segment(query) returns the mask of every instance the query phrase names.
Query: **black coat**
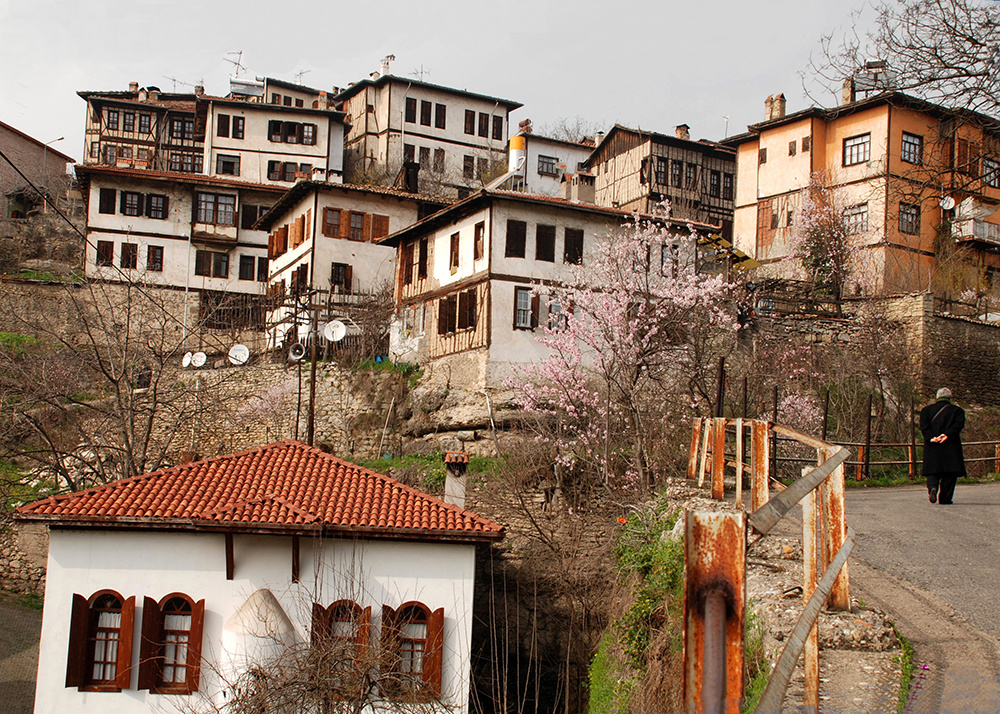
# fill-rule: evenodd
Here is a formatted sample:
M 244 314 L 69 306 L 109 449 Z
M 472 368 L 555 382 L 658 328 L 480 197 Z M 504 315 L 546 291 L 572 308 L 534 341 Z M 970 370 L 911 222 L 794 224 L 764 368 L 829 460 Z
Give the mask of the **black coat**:
M 961 433 L 965 424 L 965 411 L 947 400 L 940 400 L 922 409 L 920 416 L 920 429 L 923 435 L 925 444 L 924 449 L 923 474 L 958 474 L 963 477 L 966 473 L 961 438 Z M 932 443 L 929 439 L 945 433 L 948 438 L 944 443 Z

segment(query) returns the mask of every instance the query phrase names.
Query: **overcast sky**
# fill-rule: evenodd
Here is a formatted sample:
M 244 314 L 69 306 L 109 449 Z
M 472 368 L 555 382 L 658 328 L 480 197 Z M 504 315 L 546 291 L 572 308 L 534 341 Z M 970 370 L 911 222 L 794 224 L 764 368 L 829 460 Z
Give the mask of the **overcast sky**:
M 130 81 L 174 91 L 191 91 L 192 84 L 203 83 L 210 94 L 226 94 L 233 67 L 223 58 L 240 49 L 248 73 L 295 81 L 323 89 L 361 79 L 377 68 L 383 55 L 395 54 L 391 73 L 409 77 L 422 70 L 427 81 L 509 99 L 525 104 L 512 117 L 515 123 L 529 117 L 537 127 L 575 116 L 608 127 L 616 122 L 670 134 L 676 124 L 689 123 L 693 138 L 721 139 L 728 132 L 730 136 L 763 119 L 763 98 L 784 91 L 790 112 L 806 107 L 800 76 L 823 34 L 850 27 L 852 12 L 863 0 L 765 0 L 761 2 L 603 2 L 556 0 L 517 3 L 398 0 L 312 2 L 243 0 L 0 0 L 0 119 L 44 142 L 65 136 L 52 146 L 80 161 L 82 154 L 85 103 L 75 93 L 80 90 L 126 90 Z

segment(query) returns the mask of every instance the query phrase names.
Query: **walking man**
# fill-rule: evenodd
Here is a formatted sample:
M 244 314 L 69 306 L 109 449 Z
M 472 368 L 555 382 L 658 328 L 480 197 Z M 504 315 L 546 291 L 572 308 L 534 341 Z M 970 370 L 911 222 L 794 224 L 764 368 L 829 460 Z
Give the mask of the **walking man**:
M 949 388 L 940 388 L 936 394 L 936 403 L 926 406 L 920 413 L 920 429 L 923 435 L 925 445 L 924 450 L 923 473 L 927 481 L 929 501 L 947 505 L 952 503 L 956 483 L 958 478 L 966 475 L 961 437 L 961 433 L 965 424 L 965 411 L 950 401 L 952 395 Z

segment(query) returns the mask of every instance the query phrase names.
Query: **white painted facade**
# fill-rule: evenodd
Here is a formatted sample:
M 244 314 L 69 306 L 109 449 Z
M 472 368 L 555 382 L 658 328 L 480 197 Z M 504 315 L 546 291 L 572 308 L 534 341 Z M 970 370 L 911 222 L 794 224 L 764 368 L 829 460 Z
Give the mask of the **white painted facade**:
M 342 114 L 331 109 L 275 105 L 234 99 L 203 97 L 199 99 L 199 114 L 205 116 L 204 165 L 207 175 L 234 178 L 260 184 L 270 183 L 288 188 L 300 178 L 339 182 L 343 179 L 343 153 L 345 129 Z M 277 136 L 271 131 L 271 122 L 281 122 L 291 127 L 316 127 L 307 136 L 312 143 L 302 141 L 301 130 L 291 137 L 286 134 Z M 285 165 L 295 164 L 297 168 L 290 174 Z M 237 169 L 230 157 L 240 157 Z
M 375 164 L 397 170 L 408 156 L 421 165 L 421 176 L 433 176 L 439 183 L 456 188 L 480 186 L 480 166 L 484 164 L 492 169 L 506 160 L 510 112 L 520 107 L 520 103 L 388 74 L 377 75 L 352 85 L 335 97 L 351 126 L 345 141 L 346 170 L 348 174 L 366 171 Z M 471 131 L 466 119 L 467 111 L 472 113 Z
M 214 182 L 203 177 L 184 177 L 153 172 L 121 171 L 108 168 L 93 168 L 81 173 L 90 182 L 87 197 L 87 237 L 84 271 L 88 277 L 116 282 L 136 281 L 182 289 L 222 291 L 232 293 L 263 294 L 267 272 L 267 233 L 242 226 L 244 211 L 257 215 L 262 207 L 268 207 L 280 197 L 280 189 L 233 182 Z M 196 222 L 196 199 L 200 193 L 229 197 L 234 201 L 234 225 L 220 225 Z M 125 193 L 140 195 L 141 215 L 127 215 L 122 207 Z M 148 202 L 151 196 L 165 198 L 165 218 L 149 217 Z M 198 268 L 198 252 L 212 253 L 212 267 L 205 276 Z M 253 259 L 252 279 L 241 279 L 241 264 L 246 278 L 246 265 Z M 126 253 L 126 246 L 136 246 L 134 263 Z M 114 195 L 103 207 L 111 212 L 102 212 L 102 197 Z M 221 260 L 214 255 L 225 256 L 225 270 L 223 275 Z
M 529 133 L 521 135 L 525 138 L 526 162 L 518 176 L 523 182 L 524 189 L 527 193 L 548 196 L 560 196 L 562 180 L 564 175 L 577 173 L 579 165 L 588 159 L 594 147 L 578 143 L 559 140 Z
M 266 217 L 261 225 L 270 231 L 270 273 L 268 290 L 271 295 L 291 295 L 296 279 L 292 278 L 300 269 L 306 273 L 306 282 L 299 287 L 337 296 L 330 301 L 351 303 L 353 296 L 362 296 L 394 281 L 395 249 L 376 242 L 381 238 L 414 224 L 418 219 L 422 205 L 427 205 L 427 197 L 385 189 L 375 189 L 344 184 L 312 182 L 299 184 L 283 198 L 275 213 Z M 269 343 L 279 347 L 294 310 L 287 304 L 271 311 L 268 317 Z M 295 246 L 292 227 L 300 220 L 303 228 L 301 242 Z M 327 224 L 328 212 L 337 212 L 337 233 Z M 360 217 L 360 237 L 352 232 L 351 216 Z
M 51 529 L 35 706 L 35 714 L 65 714 L 83 712 L 126 714 L 178 710 L 208 698 L 217 705 L 225 703 L 224 684 L 219 676 L 260 658 L 273 646 L 273 638 L 256 637 L 235 631 L 231 618 L 253 594 L 265 588 L 275 597 L 281 612 L 291 624 L 289 640 L 309 642 L 313 601 L 325 606 L 344 597 L 372 609 L 372 642 L 377 641 L 383 603 L 394 608 L 413 599 L 432 609 L 445 608 L 441 702 L 452 712 L 468 711 L 475 544 L 384 540 L 301 538 L 299 583 L 291 582 L 292 536 L 234 534 L 234 578 L 227 581 L 224 533 L 159 532 L 142 530 Z M 119 692 L 82 692 L 65 684 L 73 593 L 87 596 L 104 589 L 116 590 L 123 598 L 136 597 L 131 687 Z M 136 688 L 142 602 L 145 595 L 157 600 L 176 591 L 205 602 L 200 692 L 189 695 L 154 694 Z M 443 708 L 426 704 L 427 712 Z

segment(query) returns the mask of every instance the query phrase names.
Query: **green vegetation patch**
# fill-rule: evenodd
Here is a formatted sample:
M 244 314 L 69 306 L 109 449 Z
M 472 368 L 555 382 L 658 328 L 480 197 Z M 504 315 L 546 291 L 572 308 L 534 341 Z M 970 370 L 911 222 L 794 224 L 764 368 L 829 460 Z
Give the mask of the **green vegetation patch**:
M 12 353 L 16 356 L 19 356 L 25 352 L 27 348 L 40 342 L 38 339 L 29 336 L 16 333 L 0 331 L 0 348 Z
M 745 654 L 744 659 L 746 671 L 746 679 L 742 709 L 745 714 L 753 714 L 766 687 L 771 669 L 766 658 L 765 645 L 765 626 L 751 599 L 747 602 L 745 624 Z
M 914 651 L 912 645 L 899 631 L 893 622 L 893 630 L 901 645 L 901 653 L 892 660 L 899 662 L 901 666 L 900 686 L 897 704 L 897 711 L 901 713 L 905 711 L 913 688 L 914 668 Z
M 610 630 L 605 632 L 599 643 L 588 673 L 589 697 L 589 714 L 620 714 L 626 711 L 629 696 L 637 681 L 633 678 L 625 676 L 613 651 L 615 647 L 615 638 Z

